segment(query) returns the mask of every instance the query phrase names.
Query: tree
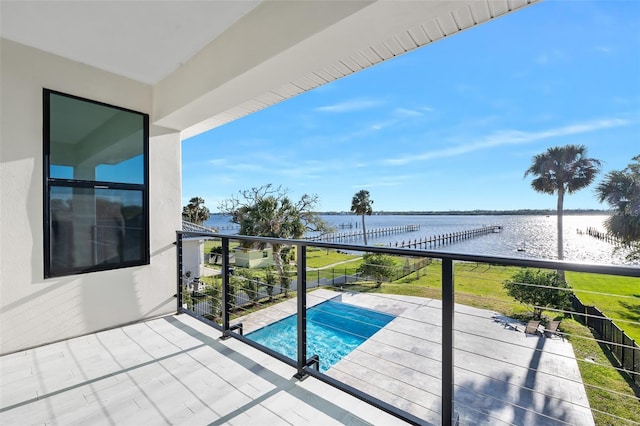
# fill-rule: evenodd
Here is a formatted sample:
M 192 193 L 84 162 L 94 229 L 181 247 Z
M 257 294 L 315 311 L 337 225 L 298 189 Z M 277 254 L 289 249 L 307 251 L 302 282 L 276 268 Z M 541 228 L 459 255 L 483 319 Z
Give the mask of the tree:
M 390 280 L 394 275 L 396 266 L 392 257 L 381 253 L 368 253 L 363 256 L 363 263 L 358 267 L 357 272 L 358 272 L 365 276 L 373 278 L 376 282 L 376 288 L 379 288 L 384 280 Z
M 201 225 L 210 218 L 210 212 L 208 208 L 204 206 L 205 200 L 199 197 L 193 197 L 186 206 L 183 207 L 182 215 L 183 219 L 196 224 Z
M 239 194 L 221 202 L 219 208 L 221 212 L 230 215 L 232 222 L 240 225 L 239 235 L 244 235 L 291 239 L 302 238 L 307 231 L 327 231 L 329 227 L 314 210 L 318 202 L 317 194 L 311 196 L 304 194 L 296 203 L 287 196 L 287 191 L 280 186 L 274 188 L 270 183 L 260 187 L 239 191 Z M 272 244 L 274 264 L 284 293 L 288 297 L 289 278 L 285 272 L 281 255 L 283 244 Z M 262 243 L 257 244 L 248 242 L 243 246 L 248 247 L 254 246 L 263 250 L 266 244 Z
M 596 193 L 600 202 L 606 202 L 614 209 L 614 213 L 605 223 L 608 232 L 629 245 L 640 241 L 640 154 L 632 158 L 632 162 L 623 170 L 608 172 L 604 179 L 596 188 Z M 629 260 L 640 260 L 640 245 L 637 244 L 627 258 Z
M 533 270 L 527 268 L 523 268 L 514 274 L 504 285 L 508 295 L 520 302 L 529 306 L 533 313 L 535 319 L 540 319 L 543 308 L 550 308 L 562 310 L 568 310 L 571 305 L 570 298 L 571 292 L 567 290 L 569 288 L 564 278 L 558 272 L 552 271 Z
M 256 303 L 259 299 L 259 292 L 262 285 L 258 279 L 254 275 L 251 271 L 247 270 L 239 270 L 235 273 L 237 273 L 239 280 L 241 284 L 241 288 L 252 302 Z
M 273 273 L 273 271 L 272 267 L 268 267 L 265 271 L 265 289 L 270 301 L 274 300 L 273 299 L 273 293 L 276 282 L 276 277 Z
M 557 247 L 559 260 L 563 260 L 563 208 L 565 194 L 571 194 L 590 185 L 600 169 L 600 160 L 586 157 L 587 148 L 583 145 L 566 145 L 566 146 L 549 148 L 546 152 L 533 157 L 531 165 L 524 174 L 525 178 L 530 174 L 537 176 L 530 182 L 535 191 L 552 195 L 557 193 L 557 232 L 558 236 Z M 559 270 L 560 275 L 564 280 L 564 272 Z
M 373 200 L 370 199 L 370 195 L 369 191 L 365 190 L 360 190 L 352 197 L 351 212 L 357 215 L 361 215 L 362 219 L 362 228 L 364 239 L 364 245 L 367 245 L 367 236 L 365 224 L 365 215 L 371 215 L 373 211 L 372 208 Z
M 206 296 L 206 301 L 208 305 L 208 314 L 215 318 L 220 318 L 221 314 L 221 302 L 222 285 L 220 281 L 218 281 L 217 277 L 212 277 L 210 281 L 205 282 L 204 293 Z

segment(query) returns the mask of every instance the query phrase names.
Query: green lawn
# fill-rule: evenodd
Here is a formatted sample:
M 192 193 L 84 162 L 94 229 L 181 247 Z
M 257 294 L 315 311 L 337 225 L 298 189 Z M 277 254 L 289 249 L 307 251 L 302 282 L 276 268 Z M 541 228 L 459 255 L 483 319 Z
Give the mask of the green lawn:
M 328 250 L 308 248 L 306 254 L 307 267 L 312 268 L 319 268 L 338 263 L 360 258 L 362 256 L 339 253 L 334 250 Z
M 620 277 L 604 275 L 568 272 L 566 276 L 568 283 L 574 289 L 576 294 L 585 305 L 594 305 L 610 318 L 634 340 L 640 341 L 640 279 L 631 277 Z
M 457 303 L 484 309 L 491 309 L 509 316 L 522 316 L 526 314 L 526 308 L 508 296 L 503 288 L 503 282 L 511 277 L 518 268 L 472 263 L 456 263 L 454 271 L 455 298 Z M 393 293 L 426 297 L 434 297 L 441 298 L 441 264 L 438 260 L 420 271 L 392 283 L 384 285 L 381 292 L 386 293 Z
M 594 340 L 600 338 L 586 327 L 571 319 L 563 319 L 561 327 L 564 332 L 571 334 L 571 341 L 585 387 L 596 425 L 615 425 L 628 424 L 608 415 L 599 412 L 605 412 L 640 423 L 640 403 L 636 397 L 640 397 L 640 391 L 632 385 L 630 380 L 611 367 L 612 361 L 606 350 Z

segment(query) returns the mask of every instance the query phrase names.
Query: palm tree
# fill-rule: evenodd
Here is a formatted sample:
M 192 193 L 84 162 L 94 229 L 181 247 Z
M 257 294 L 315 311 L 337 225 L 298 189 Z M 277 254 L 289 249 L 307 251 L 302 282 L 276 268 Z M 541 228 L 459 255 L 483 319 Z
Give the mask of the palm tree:
M 590 185 L 600 169 L 600 160 L 586 157 L 587 148 L 583 145 L 567 145 L 565 146 L 548 148 L 546 152 L 533 157 L 531 165 L 524 174 L 525 178 L 530 174 L 537 176 L 530 182 L 535 191 L 552 195 L 557 193 L 557 207 L 558 259 L 563 260 L 563 208 L 565 194 L 571 194 Z M 559 272 L 564 280 L 564 271 Z
M 367 245 L 367 236 L 365 224 L 365 215 L 371 215 L 373 211 L 372 208 L 373 200 L 370 199 L 370 195 L 369 191 L 365 190 L 360 190 L 354 195 L 352 199 L 351 212 L 358 215 L 362 215 L 362 227 L 364 239 L 364 244 Z
M 219 208 L 221 212 L 232 216 L 232 222 L 240 225 L 239 235 L 244 235 L 268 237 L 287 239 L 298 239 L 303 237 L 307 231 L 316 231 L 323 232 L 328 230 L 328 225 L 315 211 L 318 201 L 317 195 L 309 195 L 305 194 L 296 202 L 286 195 L 288 190 L 268 184 L 263 186 L 241 191 L 235 196 L 221 202 Z M 271 243 L 274 264 L 286 297 L 288 293 L 290 279 L 283 263 L 282 254 L 283 244 Z M 260 250 L 265 247 L 266 243 L 255 244 L 247 241 L 246 247 L 257 246 Z
M 184 219 L 188 221 L 196 224 L 201 225 L 210 218 L 210 212 L 208 208 L 204 206 L 205 200 L 200 197 L 194 197 L 190 199 L 189 204 L 183 207 L 182 215 Z
M 633 157 L 632 162 L 623 170 L 619 170 L 608 172 L 604 179 L 596 188 L 596 193 L 600 202 L 606 202 L 614 209 L 614 213 L 605 223 L 607 230 L 616 237 L 629 244 L 640 240 L 640 155 Z M 628 257 L 629 260 L 640 257 L 640 245 L 636 247 Z

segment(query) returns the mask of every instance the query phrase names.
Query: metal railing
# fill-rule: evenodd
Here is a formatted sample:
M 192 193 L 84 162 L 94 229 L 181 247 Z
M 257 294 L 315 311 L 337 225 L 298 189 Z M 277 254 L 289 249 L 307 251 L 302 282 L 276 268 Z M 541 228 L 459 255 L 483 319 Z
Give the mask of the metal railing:
M 519 328 L 516 320 L 500 316 L 497 312 L 489 318 L 499 324 L 488 332 L 462 328 L 463 323 L 489 321 L 484 310 L 467 311 L 465 307 L 455 304 L 456 288 L 454 281 L 457 264 L 471 263 L 489 268 L 499 266 L 559 270 L 627 277 L 640 277 L 640 269 L 632 267 L 584 264 L 547 260 L 532 260 L 397 248 L 343 244 L 302 240 L 286 240 L 271 238 L 178 231 L 177 236 L 177 312 L 192 315 L 221 331 L 223 338 L 233 337 L 296 368 L 296 378 L 312 376 L 412 424 L 433 423 L 435 417 L 443 424 L 454 424 L 465 418 L 470 422 L 483 418 L 505 423 L 504 419 L 492 418 L 487 409 L 470 401 L 474 398 L 490 401 L 494 405 L 509 404 L 517 414 L 515 423 L 528 419 L 551 421 L 572 422 L 562 405 L 565 401 L 560 397 L 540 391 L 535 382 L 539 375 L 557 386 L 557 378 L 539 366 L 547 362 L 549 352 L 563 363 L 576 364 L 561 346 L 558 353 L 545 349 L 545 338 L 538 336 L 538 340 L 523 339 L 528 336 L 517 333 L 518 343 L 510 342 L 512 335 L 498 336 L 506 330 Z M 392 339 L 404 340 L 415 337 L 418 347 L 414 350 L 392 345 L 382 337 L 371 338 L 387 351 L 401 351 L 399 356 L 412 357 L 419 351 L 426 363 L 440 365 L 437 372 L 389 360 L 390 368 L 399 370 L 395 375 L 420 376 L 414 383 L 413 379 L 402 382 L 413 392 L 440 400 L 438 406 L 425 403 L 417 410 L 406 409 L 405 390 L 396 391 L 379 386 L 375 388 L 336 364 L 334 373 L 320 371 L 319 364 L 324 361 L 314 353 L 308 353 L 307 338 L 310 322 L 307 316 L 310 308 L 309 298 L 318 299 L 314 294 L 299 290 L 308 288 L 307 251 L 313 248 L 354 253 L 377 253 L 414 259 L 431 259 L 439 264 L 438 288 L 433 289 L 440 299 L 428 314 L 438 320 L 421 320 L 418 313 L 416 318 L 403 314 L 405 322 L 416 327 L 415 333 L 410 328 L 394 332 Z M 238 276 L 237 267 L 234 273 L 229 260 L 230 242 L 295 246 L 295 280 L 261 284 L 266 291 L 251 283 L 252 279 Z M 296 314 L 296 356 L 283 355 L 280 351 L 257 342 L 248 337 L 247 323 L 243 328 L 243 318 L 265 317 L 264 311 L 250 312 L 259 302 L 289 291 L 295 291 L 296 303 L 293 311 L 269 304 L 274 321 Z M 183 237 L 219 240 L 222 248 L 219 288 L 209 294 L 191 291 L 185 284 L 182 267 Z M 523 367 L 510 360 L 504 361 L 508 357 L 489 353 L 481 356 L 490 364 L 503 362 L 505 366 L 517 368 L 526 376 L 523 385 L 515 388 L 508 375 L 500 376 L 493 371 L 464 364 L 454 364 L 454 351 L 463 363 L 476 350 L 466 344 L 482 338 L 482 345 L 513 346 L 509 351 L 526 353 L 532 359 Z M 398 310 L 400 305 L 408 312 L 425 308 L 419 298 L 372 293 L 367 295 Z M 460 378 L 473 374 L 483 379 L 470 384 L 456 380 L 456 370 Z M 588 402 L 568 401 L 583 411 L 578 416 L 590 409 Z M 578 373 L 577 378 L 567 378 L 568 383 L 583 386 Z M 421 337 L 419 331 L 428 328 L 440 331 Z M 628 421 L 614 413 L 602 413 L 617 420 Z M 545 400 L 544 409 L 534 408 L 541 397 Z M 360 356 L 379 356 L 373 352 L 363 350 Z M 381 380 L 391 379 L 392 373 L 382 372 Z M 366 365 L 353 361 L 353 367 L 364 369 Z M 572 312 L 559 310 L 559 314 L 567 315 Z M 347 289 L 349 297 L 357 292 Z M 484 379 L 486 387 L 477 388 Z M 497 393 L 492 387 L 503 387 Z M 573 337 L 568 333 L 560 333 L 565 337 Z M 462 327 L 455 327 L 457 318 Z M 428 383 L 420 383 L 426 376 Z M 345 279 L 342 283 L 354 285 Z M 437 389 L 432 386 L 439 381 Z M 319 279 L 313 286 L 321 284 Z

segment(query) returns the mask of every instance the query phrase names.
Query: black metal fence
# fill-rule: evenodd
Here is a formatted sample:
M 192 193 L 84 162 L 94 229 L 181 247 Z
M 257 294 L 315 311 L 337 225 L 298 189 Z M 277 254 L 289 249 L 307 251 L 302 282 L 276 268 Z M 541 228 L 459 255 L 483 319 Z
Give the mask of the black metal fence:
M 328 285 L 337 286 L 357 281 L 369 279 L 363 276 L 356 271 L 345 267 L 334 267 L 330 268 L 326 268 L 307 271 L 307 288 Z M 395 281 L 413 274 L 416 279 L 420 278 L 421 270 L 431 264 L 431 258 L 416 258 L 406 262 L 404 266 L 390 267 L 389 281 Z
M 584 305 L 578 297 L 573 294 L 572 302 L 575 319 L 594 330 L 599 334 L 601 341 L 605 342 L 607 347 L 618 362 L 621 368 L 625 370 L 636 384 L 640 386 L 640 346 L 599 309 L 595 306 Z

